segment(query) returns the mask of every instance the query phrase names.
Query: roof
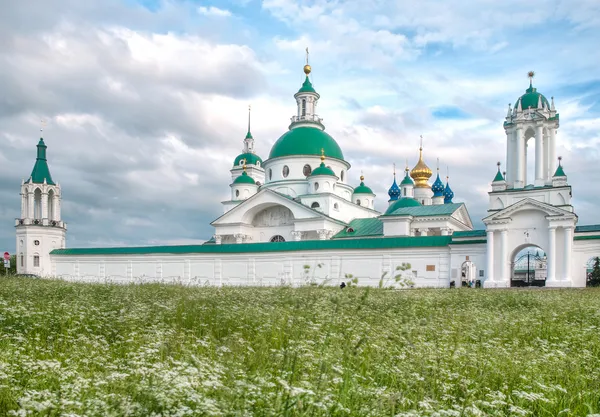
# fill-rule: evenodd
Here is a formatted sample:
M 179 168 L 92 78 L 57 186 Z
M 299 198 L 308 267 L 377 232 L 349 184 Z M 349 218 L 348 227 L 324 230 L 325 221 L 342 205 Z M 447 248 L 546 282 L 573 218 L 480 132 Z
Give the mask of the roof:
M 392 213 L 397 210 L 404 208 L 411 207 L 416 207 L 421 206 L 421 203 L 416 200 L 416 199 L 409 197 L 403 197 L 391 204 L 386 211 L 384 215 L 387 215 Z
M 253 153 L 242 153 L 236 157 L 234 161 L 233 166 L 239 166 L 241 161 L 244 160 L 247 165 L 256 165 L 256 161 L 262 164 L 262 160 L 257 154 Z
M 46 151 L 47 147 L 44 142 L 42 137 L 40 139 L 37 146 L 37 156 L 35 164 L 30 177 L 26 182 L 29 183 L 29 182 L 43 184 L 45 180 L 45 182 L 51 185 L 55 185 L 51 177 L 49 169 L 46 158 Z
M 410 215 L 416 217 L 432 216 L 445 215 L 451 215 L 462 206 L 465 204 L 463 203 L 450 203 L 446 204 L 434 205 L 428 205 L 424 206 L 422 205 L 409 207 L 405 207 L 392 211 L 394 212 L 384 214 L 384 216 L 399 215 Z
M 312 84 L 309 79 L 308 75 L 307 75 L 304 82 L 298 93 L 316 93 L 315 89 L 313 88 Z
M 539 100 L 541 96 L 542 105 L 545 104 L 547 108 L 550 108 L 550 105 L 547 99 L 540 93 L 538 93 L 536 88 L 533 88 L 531 82 L 529 87 L 526 91 L 515 103 L 515 108 L 517 108 L 520 100 L 521 104 L 522 111 L 530 107 L 533 108 L 538 108 Z
M 504 181 L 505 179 L 502 174 L 499 168 L 495 177 L 494 176 L 493 182 L 497 182 Z
M 556 177 L 566 177 L 566 175 L 560 162 L 553 176 Z
M 233 182 L 233 184 L 256 184 L 253 178 L 248 175 L 246 171 L 244 170 L 242 174 L 236 178 Z
M 597 232 L 600 232 L 600 225 L 582 225 L 580 226 L 576 226 L 575 231 L 575 233 Z
M 280 137 L 275 143 L 271 149 L 269 158 L 275 158 L 287 156 L 304 155 L 316 155 L 321 156 L 323 150 L 325 155 L 330 158 L 345 160 L 341 149 L 335 140 L 327 133 L 317 127 L 302 126 L 291 129 Z
M 361 219 L 355 219 L 350 222 L 347 228 L 346 228 L 334 235 L 332 239 L 351 238 L 370 237 L 383 236 L 383 222 L 377 218 L 365 218 Z
M 424 236 L 422 237 L 386 237 L 358 239 L 309 240 L 303 241 L 226 244 L 183 245 L 175 246 L 122 247 L 104 248 L 85 248 L 55 249 L 49 254 L 57 256 L 91 256 L 124 255 L 176 254 L 227 253 L 259 253 L 297 251 L 349 250 L 373 250 L 418 247 L 444 247 L 449 245 L 451 241 L 451 236 Z
M 324 162 L 321 162 L 320 166 L 313 170 L 310 176 L 318 176 L 323 175 L 336 177 L 337 178 L 335 174 L 332 169 L 326 166 L 325 166 Z
M 439 169 L 437 175 L 437 176 L 435 181 L 431 188 L 434 197 L 442 197 L 444 194 L 445 187 L 439 175 Z
M 486 230 L 472 230 L 468 231 L 455 231 L 452 236 L 455 238 L 470 237 L 487 237 L 487 233 Z
M 401 185 L 414 185 L 414 183 L 411 177 L 408 175 L 408 171 L 407 170 L 405 176 L 401 182 Z
M 355 188 L 353 192 L 355 194 L 374 194 L 373 191 L 369 187 L 365 185 L 363 181 L 361 181 L 360 185 Z

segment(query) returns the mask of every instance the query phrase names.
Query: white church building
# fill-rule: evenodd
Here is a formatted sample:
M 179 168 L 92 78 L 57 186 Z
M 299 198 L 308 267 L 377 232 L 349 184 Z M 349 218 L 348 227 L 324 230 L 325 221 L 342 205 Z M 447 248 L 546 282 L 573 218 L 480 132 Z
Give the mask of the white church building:
M 388 206 L 383 214 L 374 209 L 375 196 L 362 175 L 357 185 L 340 146 L 326 131 L 323 121 L 316 113 L 319 97 L 310 80 L 311 66 L 304 66 L 305 81 L 294 96 L 297 108 L 287 131 L 274 144 L 266 160 L 255 153 L 249 120 L 242 153 L 235 158 L 231 171 L 230 195 L 223 203 L 223 214 L 212 222 L 214 236 L 202 245 L 135 247 L 73 248 L 66 247 L 66 225 L 61 219 L 61 186 L 53 181 L 48 167 L 44 139 L 39 140 L 35 165 L 29 178 L 21 183 L 21 215 L 16 221 L 17 272 L 87 282 L 172 282 L 195 285 L 302 285 L 309 281 L 338 285 L 352 277 L 358 278 L 358 285 L 383 285 L 392 285 L 399 270 L 416 287 L 448 287 L 478 281 L 485 287 L 509 287 L 515 284 L 515 265 L 518 253 L 531 246 L 544 255 L 536 263 L 538 283 L 550 287 L 585 287 L 591 258 L 600 255 L 600 225 L 577 226 L 578 217 L 571 203 L 572 189 L 556 152 L 556 138 L 560 118 L 552 98 L 550 102 L 531 85 L 508 111 L 504 123 L 507 146 L 505 174 L 499 168 L 491 183 L 488 214 L 483 220 L 486 230 L 475 230 L 465 204 L 453 202 L 454 195 L 447 177 L 445 182 L 425 164 L 422 145 L 418 161 L 411 171 L 407 166 L 398 185 L 395 172 L 388 194 Z M 527 148 L 531 140 L 535 141 L 535 178 L 527 178 Z

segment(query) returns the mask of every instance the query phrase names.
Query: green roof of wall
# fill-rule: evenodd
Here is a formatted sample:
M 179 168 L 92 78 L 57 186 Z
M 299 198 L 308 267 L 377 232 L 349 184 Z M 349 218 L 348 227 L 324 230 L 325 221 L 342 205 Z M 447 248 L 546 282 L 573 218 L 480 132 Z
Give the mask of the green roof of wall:
M 384 216 L 405 215 L 410 215 L 416 217 L 430 216 L 443 215 L 449 215 L 453 213 L 460 208 L 464 203 L 448 203 L 450 204 L 430 205 L 423 205 L 411 207 L 406 207 L 400 208 L 389 213 L 384 214 Z
M 349 223 L 348 227 L 337 233 L 332 239 L 349 238 L 372 237 L 383 236 L 383 222 L 377 218 L 365 218 L 363 219 L 354 219 Z M 354 230 L 354 232 L 347 232 L 350 228 Z
M 576 226 L 575 231 L 575 233 L 596 232 L 600 232 L 600 225 L 582 225 L 580 226 Z
M 469 237 L 487 237 L 487 235 L 486 230 L 471 230 L 469 231 L 458 231 L 454 232 L 452 236 L 456 238 Z
M 335 158 L 341 160 L 345 160 L 341 149 L 335 140 L 327 133 L 316 127 L 298 127 L 288 131 L 277 140 L 271 149 L 269 158 L 273 158 L 298 155 L 314 155 L 321 156 L 323 148 L 324 154 L 327 158 Z
M 231 244 L 221 244 L 166 246 L 132 247 L 100 248 L 77 248 L 55 249 L 49 254 L 68 256 L 89 256 L 96 255 L 100 256 L 113 255 L 189 254 L 214 253 L 230 254 L 241 253 L 261 253 L 295 251 L 353 250 L 372 250 L 402 248 L 433 247 L 444 247 L 449 245 L 451 241 L 451 236 L 426 236 L 424 237 L 401 237 L 353 239 L 314 240 L 300 241 Z

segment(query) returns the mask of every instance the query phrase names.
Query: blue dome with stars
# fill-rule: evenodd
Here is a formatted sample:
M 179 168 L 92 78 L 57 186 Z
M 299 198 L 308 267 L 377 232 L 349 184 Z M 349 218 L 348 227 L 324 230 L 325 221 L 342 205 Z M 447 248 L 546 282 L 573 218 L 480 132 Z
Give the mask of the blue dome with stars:
M 401 193 L 401 191 L 398 185 L 397 185 L 395 176 L 394 174 L 394 178 L 393 183 L 388 192 L 390 199 L 389 201 L 397 201 Z
M 444 204 L 448 204 L 452 203 L 452 200 L 454 196 L 454 194 L 450 187 L 449 182 L 449 180 L 448 179 L 444 190 Z
M 433 192 L 433 197 L 440 197 L 444 196 L 445 187 L 439 176 L 439 171 L 438 171 L 436 180 L 435 181 L 431 188 Z

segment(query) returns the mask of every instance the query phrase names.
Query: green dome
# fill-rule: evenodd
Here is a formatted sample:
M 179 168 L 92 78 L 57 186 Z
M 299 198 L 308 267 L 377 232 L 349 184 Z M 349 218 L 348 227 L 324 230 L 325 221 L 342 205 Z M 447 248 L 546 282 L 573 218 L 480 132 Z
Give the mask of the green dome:
M 414 187 L 414 182 L 410 176 L 408 175 L 408 171 L 407 171 L 405 176 L 401 183 L 401 185 L 413 185 Z
M 391 214 L 398 209 L 402 208 L 411 207 L 421 206 L 422 204 L 417 201 L 416 199 L 408 197 L 404 197 L 396 201 L 396 202 L 389 206 L 385 213 L 387 216 L 387 214 Z
M 365 183 L 361 181 L 360 185 L 355 188 L 354 190 L 354 194 L 374 194 L 372 190 L 368 187 L 363 184 Z
M 321 156 L 321 149 L 323 149 L 326 157 L 344 160 L 343 154 L 341 149 L 334 139 L 330 135 L 315 127 L 298 127 L 288 131 L 277 140 L 273 146 L 268 159 L 287 156 L 306 155 L 312 155 Z
M 234 163 L 234 167 L 239 166 L 241 160 L 245 160 L 246 165 L 255 165 L 258 161 L 261 165 L 262 163 L 262 159 L 257 155 L 253 153 L 243 153 L 241 154 L 235 158 Z
M 254 184 L 255 186 L 255 181 L 244 171 L 241 175 L 236 178 L 233 183 L 236 184 Z
M 325 166 L 324 162 L 321 162 L 320 166 L 315 169 L 311 174 L 309 177 L 322 175 L 331 176 L 337 177 L 331 168 Z
M 302 86 L 298 92 L 299 93 L 304 93 L 308 92 L 317 94 L 312 85 L 312 84 L 309 79 L 308 74 Z
M 515 104 L 515 108 L 517 108 L 520 101 L 522 110 L 528 109 L 529 107 L 534 108 L 538 108 L 539 99 L 541 96 L 542 106 L 545 104 L 547 108 L 550 108 L 550 105 L 547 99 L 540 93 L 538 93 L 536 88 L 533 88 L 530 83 L 530 87 L 526 91 L 526 93 L 519 98 Z

